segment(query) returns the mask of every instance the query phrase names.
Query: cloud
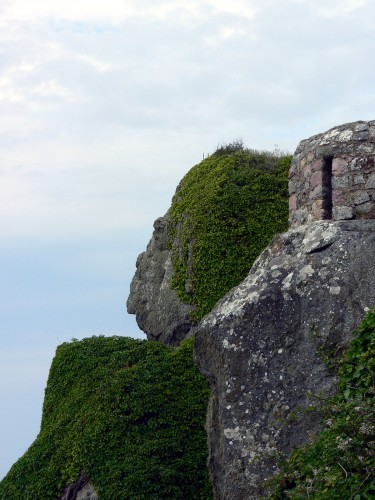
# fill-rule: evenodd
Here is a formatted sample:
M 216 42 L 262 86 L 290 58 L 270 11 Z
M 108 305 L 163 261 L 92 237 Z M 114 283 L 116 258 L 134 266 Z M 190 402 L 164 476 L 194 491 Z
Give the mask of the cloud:
M 233 0 L 229 3 L 225 0 L 139 0 L 109 0 L 105 3 L 101 0 L 68 0 L 62 3 L 45 0 L 9 0 L 3 8 L 3 16 L 8 21 L 25 21 L 34 22 L 40 19 L 46 19 L 50 18 L 74 22 L 79 21 L 90 22 L 121 22 L 132 17 L 150 17 L 165 19 L 177 13 L 181 13 L 193 17 L 200 17 L 208 12 L 215 13 L 227 13 L 249 18 L 253 18 L 255 10 L 254 6 L 255 2 L 251 2 L 244 0 Z
M 144 249 L 151 235 L 153 220 L 167 211 L 176 186 L 185 173 L 220 143 L 240 138 L 252 148 L 295 150 L 298 141 L 336 125 L 358 119 L 373 119 L 375 110 L 374 69 L 371 57 L 375 50 L 373 27 L 375 3 L 362 0 L 266 0 L 262 2 L 251 0 L 70 0 L 55 2 L 44 0 L 9 0 L 0 4 L 0 218 L 1 315 L 3 366 L 2 380 L 12 381 L 19 351 L 17 370 L 23 373 L 5 390 L 1 405 L 10 408 L 23 399 L 22 380 L 31 380 L 41 393 L 47 372 L 39 373 L 37 365 L 47 367 L 50 361 L 45 351 L 68 339 L 96 334 L 137 334 L 134 318 L 126 316 L 124 305 L 137 254 Z M 9 450 L 9 465 L 26 446 L 26 437 L 12 456 Z M 29 444 L 37 432 L 36 418 L 27 438 Z M 14 428 L 26 428 L 30 413 L 24 412 L 25 421 Z M 40 416 L 39 406 L 32 414 Z

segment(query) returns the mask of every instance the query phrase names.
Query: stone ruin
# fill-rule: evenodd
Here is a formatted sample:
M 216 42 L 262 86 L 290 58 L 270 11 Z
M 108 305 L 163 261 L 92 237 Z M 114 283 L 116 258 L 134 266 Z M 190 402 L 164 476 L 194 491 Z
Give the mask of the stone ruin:
M 359 121 L 335 127 L 326 132 L 301 141 L 294 155 L 289 173 L 289 224 L 292 229 L 311 221 L 324 220 L 375 219 L 375 120 L 371 121 Z

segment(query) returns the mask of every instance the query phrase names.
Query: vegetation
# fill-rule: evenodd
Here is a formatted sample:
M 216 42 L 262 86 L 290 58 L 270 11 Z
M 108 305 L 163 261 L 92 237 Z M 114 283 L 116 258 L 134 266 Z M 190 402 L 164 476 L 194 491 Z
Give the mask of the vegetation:
M 276 233 L 286 230 L 288 225 L 288 197 L 287 178 L 291 157 L 275 152 L 261 152 L 244 148 L 241 141 L 235 142 L 219 147 L 216 152 L 191 169 L 180 183 L 170 209 L 169 237 L 174 269 L 173 284 L 181 301 L 194 306 L 192 319 L 200 319 L 211 310 L 216 302 L 245 277 L 254 261 Z
M 354 338 L 349 349 L 340 364 L 338 371 L 338 394 L 325 403 L 325 427 L 312 443 L 303 448 L 293 451 L 288 460 L 284 461 L 282 472 L 271 481 L 273 492 L 271 499 L 334 499 L 369 500 L 375 498 L 375 322 L 375 311 L 371 311 L 354 333 Z
M 206 464 L 207 448 L 204 425 L 209 393 L 208 385 L 195 367 L 192 357 L 192 339 L 185 340 L 178 349 L 172 350 L 157 342 L 136 340 L 123 337 L 95 337 L 81 341 L 73 340 L 60 346 L 53 361 L 46 390 L 40 435 L 26 453 L 12 468 L 0 485 L 0 499 L 54 500 L 85 471 L 102 500 L 212 499 Z M 191 169 L 182 181 L 173 200 L 170 212 L 169 236 L 174 268 L 173 284 L 181 300 L 194 306 L 193 319 L 202 318 L 226 292 L 244 278 L 253 262 L 275 233 L 287 229 L 287 173 L 291 158 L 277 152 L 269 153 L 245 149 L 240 141 L 218 147 L 216 152 Z M 284 461 L 282 471 L 270 481 L 272 499 L 336 499 L 367 500 L 375 497 L 375 311 L 371 311 L 354 334 L 354 340 L 338 365 L 338 393 L 324 405 L 324 429 L 307 447 L 296 450 Z M 335 362 L 322 345 L 319 351 L 330 366 Z
M 175 352 L 157 342 L 137 340 L 124 337 L 95 337 L 63 344 L 58 348 L 52 364 L 45 396 L 41 429 L 39 436 L 23 457 L 15 464 L 0 485 L 0 498 L 6 500 L 21 498 L 32 500 L 54 500 L 60 496 L 65 486 L 77 479 L 82 470 L 86 473 L 97 490 L 101 500 L 182 499 L 212 499 L 207 469 L 207 446 L 204 425 L 209 393 L 208 385 L 195 367 L 192 356 L 192 339 L 185 340 Z

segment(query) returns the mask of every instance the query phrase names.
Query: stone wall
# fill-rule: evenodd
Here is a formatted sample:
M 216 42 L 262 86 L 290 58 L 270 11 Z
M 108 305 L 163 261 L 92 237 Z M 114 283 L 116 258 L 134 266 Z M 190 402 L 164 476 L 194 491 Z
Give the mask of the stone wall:
M 289 174 L 290 212 L 289 224 L 293 228 L 310 221 L 319 220 L 375 219 L 375 120 L 367 122 L 362 121 L 346 124 L 333 128 L 326 132 L 301 141 L 294 155 Z

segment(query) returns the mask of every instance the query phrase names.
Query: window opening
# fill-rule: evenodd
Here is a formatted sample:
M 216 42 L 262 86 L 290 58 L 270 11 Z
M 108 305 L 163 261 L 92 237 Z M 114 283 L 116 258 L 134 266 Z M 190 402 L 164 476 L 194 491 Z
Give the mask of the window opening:
M 323 159 L 322 176 L 322 199 L 323 219 L 326 220 L 332 219 L 332 163 L 333 157 L 326 157 Z

